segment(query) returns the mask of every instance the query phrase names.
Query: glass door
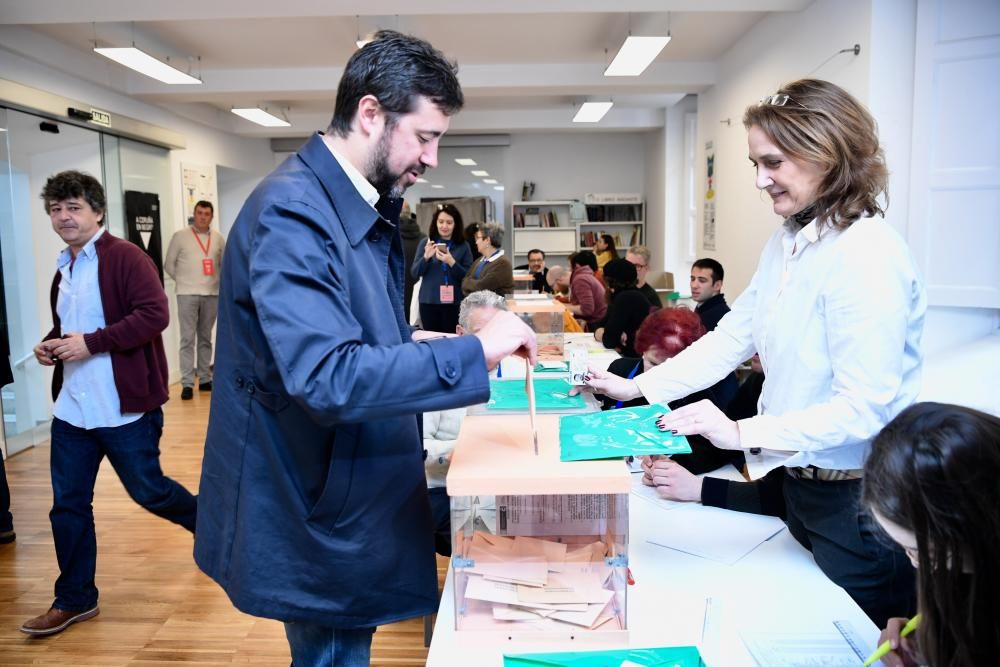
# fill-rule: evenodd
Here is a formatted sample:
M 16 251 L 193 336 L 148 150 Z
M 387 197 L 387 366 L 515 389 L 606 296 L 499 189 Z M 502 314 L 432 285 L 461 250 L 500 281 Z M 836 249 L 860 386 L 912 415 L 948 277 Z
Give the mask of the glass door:
M 100 133 L 13 110 L 0 108 L 0 250 L 10 360 L 14 381 L 0 389 L 7 453 L 12 454 L 48 439 L 52 405 L 51 394 L 52 369 L 38 364 L 31 351 L 52 326 L 49 295 L 58 255 L 65 245 L 52 230 L 39 195 L 46 179 L 57 172 L 74 169 L 89 173 L 105 183 Z

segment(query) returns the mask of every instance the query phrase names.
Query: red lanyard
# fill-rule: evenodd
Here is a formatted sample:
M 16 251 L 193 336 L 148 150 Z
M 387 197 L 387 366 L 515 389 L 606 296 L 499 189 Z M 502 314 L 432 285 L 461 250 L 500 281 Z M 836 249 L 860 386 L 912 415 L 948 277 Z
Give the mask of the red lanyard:
M 208 257 L 212 239 L 210 231 L 208 234 L 208 241 L 207 245 L 202 243 L 199 236 L 197 232 L 192 228 L 191 230 L 195 237 L 197 242 L 203 253 L 207 257 Z

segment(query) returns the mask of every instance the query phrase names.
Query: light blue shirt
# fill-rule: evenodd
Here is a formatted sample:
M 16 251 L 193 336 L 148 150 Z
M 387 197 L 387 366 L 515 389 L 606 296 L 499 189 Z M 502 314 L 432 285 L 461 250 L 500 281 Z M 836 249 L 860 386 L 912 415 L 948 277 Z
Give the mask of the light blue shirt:
M 63 383 L 53 409 L 54 416 L 78 428 L 89 429 L 120 426 L 138 420 L 143 413 L 121 413 L 120 400 L 115 384 L 110 353 L 94 354 L 83 361 L 63 362 Z M 70 248 L 64 249 L 57 259 L 57 268 L 61 275 L 56 307 L 63 333 L 91 333 L 106 326 L 98 280 L 98 256 L 94 245 L 105 231 L 102 227 L 79 252 L 74 262 Z
M 760 455 L 745 451 L 750 475 L 756 480 L 775 467 L 815 465 L 820 468 L 850 470 L 863 468 L 873 436 L 904 408 L 914 402 L 919 391 L 922 360 L 920 343 L 927 300 L 908 248 L 900 235 L 881 219 L 862 218 L 842 232 L 825 226 L 820 233 L 815 220 L 802 229 L 789 221 L 768 240 L 748 289 L 738 298 L 716 328 L 675 357 L 636 378 L 637 385 L 650 402 L 669 401 L 710 386 L 758 351 L 766 374 L 757 416 L 739 421 L 740 444 L 744 449 L 761 448 Z

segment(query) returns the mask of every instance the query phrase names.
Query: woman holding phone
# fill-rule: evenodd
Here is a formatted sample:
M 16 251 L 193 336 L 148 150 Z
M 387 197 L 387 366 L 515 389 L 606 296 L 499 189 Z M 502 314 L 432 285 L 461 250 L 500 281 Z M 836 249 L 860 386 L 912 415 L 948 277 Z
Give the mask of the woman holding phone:
M 864 468 L 874 435 L 918 396 L 922 358 L 920 343 L 927 300 L 909 251 L 899 233 L 875 216 L 884 216 L 887 170 L 872 116 L 853 96 L 832 83 L 807 78 L 786 85 L 747 109 L 743 118 L 757 188 L 769 195 L 782 223 L 766 244 L 748 287 L 714 329 L 675 357 L 631 380 L 592 370 L 590 383 L 597 392 L 626 401 L 643 395 L 650 403 L 671 401 L 714 384 L 757 351 L 766 374 L 758 416 L 732 421 L 707 400 L 685 406 L 659 419 L 660 428 L 684 435 L 702 434 L 718 448 L 744 451 L 750 476 L 755 480 L 782 466 L 788 528 L 832 581 L 843 587 L 880 628 L 889 618 L 911 615 L 916 604 L 914 571 L 902 550 L 881 540 L 871 515 L 858 507 Z
M 422 279 L 418 297 L 421 325 L 424 330 L 451 333 L 456 333 L 461 299 L 461 283 L 472 262 L 471 250 L 465 240 L 462 216 L 455 206 L 448 204 L 440 204 L 434 214 L 426 241 L 419 246 L 411 268 L 411 275 L 416 279 Z

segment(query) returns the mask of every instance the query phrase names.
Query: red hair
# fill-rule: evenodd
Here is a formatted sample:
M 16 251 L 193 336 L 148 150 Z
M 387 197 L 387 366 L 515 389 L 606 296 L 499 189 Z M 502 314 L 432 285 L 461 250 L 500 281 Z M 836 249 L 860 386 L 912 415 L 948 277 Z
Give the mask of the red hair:
M 664 308 L 651 313 L 643 322 L 635 336 L 635 349 L 640 355 L 654 347 L 663 352 L 667 358 L 674 357 L 706 333 L 705 329 L 698 315 L 688 308 Z

